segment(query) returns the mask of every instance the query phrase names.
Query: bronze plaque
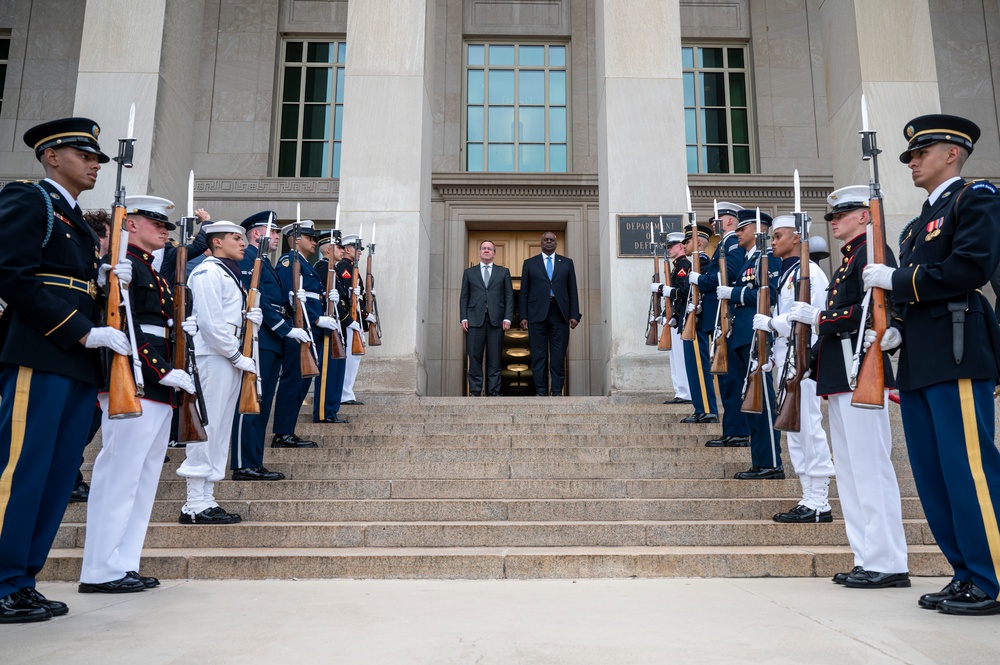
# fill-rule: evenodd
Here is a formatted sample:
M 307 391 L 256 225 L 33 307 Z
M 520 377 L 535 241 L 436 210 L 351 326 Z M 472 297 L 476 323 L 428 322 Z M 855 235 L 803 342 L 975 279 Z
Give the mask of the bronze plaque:
M 661 230 L 662 219 L 662 232 L 666 233 L 682 231 L 685 216 L 681 214 L 654 214 L 650 215 L 617 215 L 618 243 L 618 258 L 647 258 L 652 255 L 651 244 L 652 238 L 651 233 L 656 232 L 657 238 Z

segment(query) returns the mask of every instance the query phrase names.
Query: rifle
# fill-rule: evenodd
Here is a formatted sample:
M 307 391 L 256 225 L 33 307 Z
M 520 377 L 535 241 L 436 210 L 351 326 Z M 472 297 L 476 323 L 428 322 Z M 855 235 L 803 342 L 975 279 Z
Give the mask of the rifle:
M 728 374 L 728 339 L 731 329 L 731 317 L 729 300 L 720 298 L 717 316 L 717 325 L 714 335 L 714 345 L 711 359 L 710 374 L 723 375 Z M 719 257 L 718 261 L 719 271 L 719 285 L 728 286 L 727 260 L 724 241 L 719 242 Z
M 177 369 L 189 372 L 194 380 L 196 388 L 195 396 L 180 390 L 180 401 L 178 407 L 178 426 L 177 441 L 183 443 L 207 441 L 207 434 L 204 427 L 207 423 L 207 412 L 194 355 L 193 344 L 181 325 L 188 315 L 188 288 L 186 284 L 188 229 L 188 224 L 193 222 L 194 217 L 182 217 L 179 222 L 180 230 L 180 242 L 177 248 L 175 282 L 173 295 L 174 347 L 173 367 Z
M 689 288 L 688 303 L 694 306 L 690 312 L 685 309 L 685 319 L 681 336 L 682 340 L 692 341 L 696 338 L 697 320 L 697 312 L 700 305 L 700 291 L 696 285 L 691 284 Z M 691 230 L 693 251 L 691 256 L 692 272 L 700 272 L 700 242 L 697 231 L 695 212 L 688 212 L 689 223 Z
M 648 313 L 648 320 L 646 330 L 646 340 L 645 344 L 648 346 L 657 346 L 659 338 L 658 321 L 661 315 L 660 298 L 659 294 L 655 293 L 651 293 L 650 303 Z M 659 272 L 659 262 L 657 252 L 657 243 L 655 237 L 652 221 L 650 221 L 650 229 L 651 249 L 653 257 L 653 263 L 654 271 L 652 277 L 653 283 L 659 283 L 660 279 Z
M 801 322 L 795 322 L 792 327 L 781 384 L 781 394 L 778 400 L 777 415 L 774 426 L 778 431 L 800 432 L 801 382 L 809 376 L 809 369 L 811 348 L 812 326 Z M 795 212 L 796 224 L 799 230 L 801 240 L 799 274 L 797 282 L 797 302 L 811 303 L 811 287 L 808 227 L 809 221 L 808 214 L 801 212 Z
M 337 310 L 337 304 L 340 299 L 330 294 L 337 294 L 336 283 L 335 285 L 336 275 L 335 263 L 329 258 L 326 282 L 327 316 L 331 317 L 338 322 L 337 329 L 329 331 L 328 342 L 330 348 L 329 359 L 346 359 L 346 352 L 339 323 L 339 314 Z M 340 231 L 331 230 L 331 258 L 334 243 L 340 244 L 341 240 Z M 337 234 L 336 239 L 333 234 Z
M 368 254 L 366 260 L 365 295 L 366 299 L 366 311 L 370 314 L 374 314 L 375 318 L 375 322 L 369 324 L 368 337 L 368 346 L 377 346 L 381 345 L 381 331 L 380 320 L 378 314 L 377 301 L 374 292 L 374 278 L 372 270 L 373 255 L 375 251 L 374 234 L 374 228 L 373 226 L 372 242 L 368 246 Z
M 293 231 L 294 242 L 290 250 L 292 264 L 293 290 L 296 295 L 294 299 L 294 317 L 295 327 L 306 329 L 310 334 L 310 342 L 300 343 L 300 374 L 302 378 L 312 378 L 320 374 L 316 358 L 314 354 L 314 344 L 312 340 L 311 328 L 307 327 L 308 319 L 308 314 L 305 310 L 305 305 L 297 297 L 298 292 L 301 288 L 301 263 L 297 245 L 301 235 L 301 231 L 297 222 Z
M 750 353 L 750 365 L 743 390 L 742 412 L 759 414 L 763 413 L 765 392 L 763 382 L 763 366 L 770 356 L 769 332 L 756 330 Z M 760 255 L 756 277 L 758 285 L 757 304 L 757 313 L 771 315 L 769 264 L 766 243 L 766 232 L 757 232 L 756 237 L 756 245 Z
M 661 332 L 657 347 L 658 350 L 670 350 L 672 345 L 672 338 L 671 329 L 669 322 L 674 315 L 671 298 L 667 297 L 664 300 L 662 316 L 669 323 L 663 326 Z M 664 281 L 665 287 L 672 287 L 672 282 L 669 258 L 666 251 L 663 262 Z
M 108 414 L 110 419 L 121 419 L 142 416 L 140 398 L 143 394 L 143 383 L 132 321 L 127 288 L 122 285 L 113 270 L 108 270 L 108 298 L 105 325 L 125 332 L 129 336 L 132 352 L 132 358 L 109 351 L 111 358 L 109 378 L 109 399 Z M 126 260 L 128 232 L 125 228 L 126 210 L 124 203 L 125 189 L 122 183 L 122 168 L 131 168 L 133 156 L 135 139 L 131 137 L 119 139 L 116 188 L 112 212 L 112 222 L 109 228 L 110 239 L 109 260 L 116 263 Z M 130 112 L 129 132 L 131 136 L 135 110 L 133 105 Z
M 259 373 L 242 372 L 241 385 L 238 406 L 238 413 L 245 415 L 256 415 L 260 413 L 260 406 L 262 387 Z M 270 216 L 264 236 L 260 239 L 257 255 L 255 259 L 251 275 L 251 280 L 247 294 L 247 310 L 259 307 L 260 297 L 259 286 L 263 264 L 263 258 L 269 250 L 271 222 Z M 259 362 L 259 332 L 257 326 L 248 321 L 244 334 L 241 352 L 245 357 L 250 357 Z
M 359 284 L 359 254 L 362 248 L 362 239 L 359 237 L 354 244 L 355 248 L 355 254 L 352 262 L 353 266 L 352 287 L 352 307 L 351 311 L 353 320 L 361 326 L 362 318 L 360 314 L 359 300 L 356 292 Z M 364 342 L 360 334 L 352 334 L 352 347 L 351 351 L 352 355 L 365 355 Z

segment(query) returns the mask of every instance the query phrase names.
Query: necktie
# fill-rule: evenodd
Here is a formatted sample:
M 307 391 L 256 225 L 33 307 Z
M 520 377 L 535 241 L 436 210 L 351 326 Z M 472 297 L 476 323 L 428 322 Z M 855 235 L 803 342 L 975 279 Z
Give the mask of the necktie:
M 491 275 L 491 265 L 484 265 L 483 268 L 483 279 L 486 286 L 489 284 Z
M 550 281 L 551 281 L 553 274 L 553 269 L 552 256 L 546 256 L 546 269 L 547 275 Z

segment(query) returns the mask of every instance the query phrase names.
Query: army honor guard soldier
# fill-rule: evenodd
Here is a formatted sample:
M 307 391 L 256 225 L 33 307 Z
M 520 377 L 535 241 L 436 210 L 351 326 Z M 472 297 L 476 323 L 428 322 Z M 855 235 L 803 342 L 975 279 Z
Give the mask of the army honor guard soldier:
M 320 282 L 325 287 L 326 318 L 334 318 L 336 328 L 318 327 L 323 336 L 316 339 L 320 360 L 320 374 L 315 378 L 314 395 L 313 422 L 338 423 L 349 423 L 348 419 L 339 415 L 346 369 L 346 357 L 335 357 L 333 350 L 339 338 L 343 351 L 343 339 L 340 326 L 348 315 L 349 286 L 336 272 L 336 265 L 344 256 L 342 234 L 338 229 L 318 240 L 317 246 L 323 257 L 313 265 Z M 332 289 L 326 290 L 332 281 Z M 331 270 L 335 271 L 331 281 Z
M 692 339 L 683 339 L 685 363 L 694 413 L 679 422 L 685 423 L 718 423 L 718 409 L 713 381 L 710 373 L 709 350 L 709 336 L 713 330 L 718 302 L 714 291 L 709 291 L 701 294 L 700 301 L 696 306 L 691 296 L 691 285 L 688 278 L 678 279 L 676 287 L 681 307 L 674 312 L 684 312 L 684 319 L 680 324 L 681 331 L 693 325 L 688 322 L 689 317 L 694 317 Z M 709 240 L 715 233 L 709 224 L 697 224 L 696 234 L 689 225 L 684 232 L 685 248 L 689 257 L 697 253 L 701 265 L 709 265 L 709 258 L 705 253 Z

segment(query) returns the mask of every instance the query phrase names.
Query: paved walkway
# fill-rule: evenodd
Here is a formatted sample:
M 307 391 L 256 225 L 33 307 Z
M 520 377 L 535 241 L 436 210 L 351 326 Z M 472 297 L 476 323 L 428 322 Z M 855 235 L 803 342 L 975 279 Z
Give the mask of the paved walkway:
M 0 660 L 4 665 L 41 664 L 189 663 L 218 665 L 268 663 L 462 664 L 651 663 L 792 663 L 804 665 L 859 663 L 961 664 L 1000 663 L 1000 617 L 956 618 L 917 608 L 918 595 L 941 588 L 947 579 L 916 578 L 912 588 L 875 591 L 849 590 L 821 578 L 538 581 L 443 581 L 321 580 L 283 581 L 165 581 L 160 589 L 122 596 L 77 594 L 74 583 L 45 583 L 40 588 L 47 596 L 70 603 L 70 615 L 41 624 L 0 625 Z

